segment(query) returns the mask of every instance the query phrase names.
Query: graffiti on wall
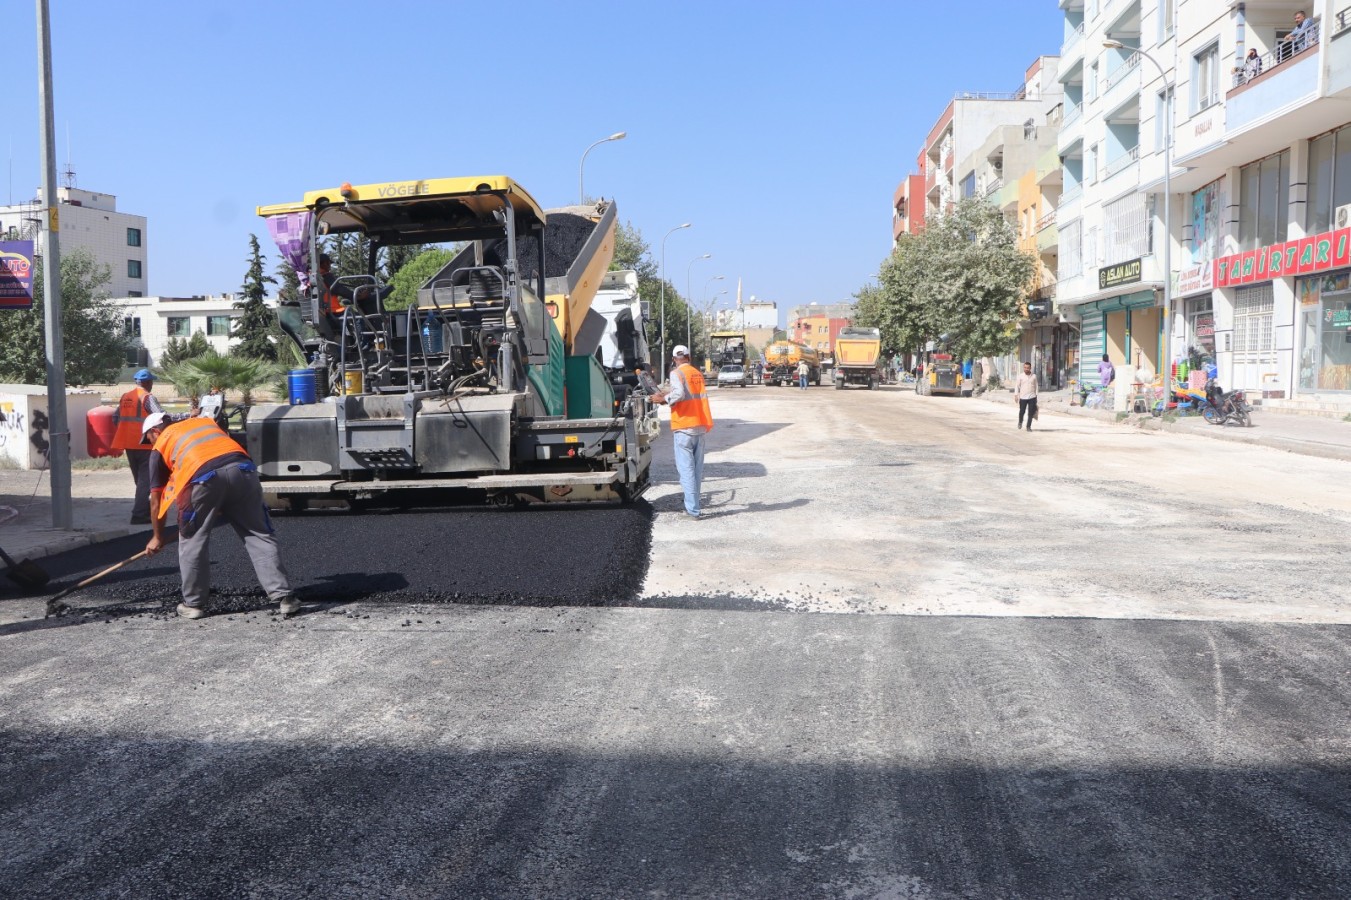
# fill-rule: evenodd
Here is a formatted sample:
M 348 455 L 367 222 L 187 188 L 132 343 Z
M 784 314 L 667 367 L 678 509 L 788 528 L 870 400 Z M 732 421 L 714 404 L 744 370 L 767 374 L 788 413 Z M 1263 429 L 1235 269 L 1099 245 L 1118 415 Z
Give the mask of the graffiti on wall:
M 12 443 L 22 442 L 26 435 L 25 418 L 23 411 L 10 402 L 0 402 L 0 449 L 6 448 Z

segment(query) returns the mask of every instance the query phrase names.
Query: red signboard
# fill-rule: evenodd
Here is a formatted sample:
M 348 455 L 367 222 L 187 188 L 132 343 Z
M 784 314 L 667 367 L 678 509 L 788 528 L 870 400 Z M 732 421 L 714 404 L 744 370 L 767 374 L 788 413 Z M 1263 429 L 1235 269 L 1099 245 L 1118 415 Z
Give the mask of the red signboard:
M 1351 228 L 1344 228 L 1220 258 L 1214 262 L 1214 284 L 1219 288 L 1267 281 L 1273 278 L 1308 275 L 1351 266 Z

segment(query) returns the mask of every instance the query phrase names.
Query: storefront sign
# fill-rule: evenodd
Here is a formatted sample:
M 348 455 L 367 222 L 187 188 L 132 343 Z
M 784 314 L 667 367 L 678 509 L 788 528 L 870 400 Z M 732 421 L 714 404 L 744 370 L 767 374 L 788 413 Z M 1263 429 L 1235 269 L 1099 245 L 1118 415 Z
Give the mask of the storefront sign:
M 1261 249 L 1219 258 L 1214 264 L 1214 283 L 1216 287 L 1225 287 L 1269 281 L 1275 278 L 1311 274 L 1351 266 L 1351 227 L 1269 246 Z
M 1101 290 L 1122 285 L 1140 282 L 1142 278 L 1142 261 L 1140 257 L 1133 260 L 1099 269 L 1099 289 Z
M 1183 296 L 1204 291 L 1210 291 L 1213 287 L 1213 276 L 1214 268 L 1213 264 L 1207 263 L 1180 270 L 1178 274 L 1177 289 L 1177 294 Z
M 32 285 L 34 246 L 33 241 L 8 241 L 0 243 L 0 309 L 30 309 L 32 305 Z

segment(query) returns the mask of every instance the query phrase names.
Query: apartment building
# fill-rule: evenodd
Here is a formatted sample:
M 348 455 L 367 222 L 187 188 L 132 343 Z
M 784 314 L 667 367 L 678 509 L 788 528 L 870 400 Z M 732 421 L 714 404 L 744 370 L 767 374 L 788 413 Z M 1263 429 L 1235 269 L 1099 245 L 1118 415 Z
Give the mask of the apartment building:
M 57 189 L 60 249 L 64 252 L 79 249 L 87 250 L 97 263 L 108 266 L 111 278 L 106 288 L 111 296 L 140 297 L 148 292 L 148 251 L 146 218 L 116 211 L 116 196 L 61 186 Z M 26 203 L 0 207 L 0 233 L 6 240 L 32 240 L 41 254 L 39 226 L 42 209 L 41 190 L 37 197 Z
M 1065 31 L 1061 75 L 1066 90 L 1066 113 L 1059 140 L 1064 185 L 1057 217 L 1061 243 L 1057 304 L 1081 324 L 1080 380 L 1093 384 L 1102 353 L 1144 381 L 1161 370 L 1166 326 L 1169 363 L 1214 358 L 1224 386 L 1248 389 L 1271 405 L 1351 411 L 1351 114 L 1351 4 L 1343 0 L 1216 2 L 1212 0 L 1063 0 Z M 1166 231 L 1173 272 L 1165 274 L 1162 261 Z
M 124 334 L 132 348 L 128 357 L 128 366 L 158 365 L 164 350 L 171 338 L 189 339 L 195 332 L 202 332 L 211 346 L 221 354 L 227 354 L 235 319 L 242 315 L 235 305 L 243 300 L 238 294 L 227 294 L 186 297 L 123 297 L 112 300 L 122 309 Z M 272 309 L 277 306 L 277 298 L 265 298 L 265 304 Z
M 817 350 L 823 359 L 833 359 L 835 341 L 840 331 L 851 323 L 854 310 L 853 303 L 811 304 L 792 308 L 789 312 L 787 330 L 789 339 Z

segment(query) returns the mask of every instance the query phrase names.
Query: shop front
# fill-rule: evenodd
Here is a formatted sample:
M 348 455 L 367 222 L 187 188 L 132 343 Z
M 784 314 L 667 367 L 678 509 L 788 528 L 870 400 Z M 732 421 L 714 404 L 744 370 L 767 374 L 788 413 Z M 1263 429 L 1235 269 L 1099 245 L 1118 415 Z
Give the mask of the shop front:
M 1351 268 L 1337 272 L 1296 279 L 1296 294 L 1299 304 L 1300 363 L 1298 377 L 1300 391 L 1305 392 L 1351 392 Z
M 1105 354 L 1116 368 L 1129 366 L 1143 378 L 1150 381 L 1158 370 L 1161 313 L 1152 290 L 1142 290 L 1085 304 L 1079 307 L 1081 317 L 1078 379 L 1083 386 L 1099 386 L 1098 365 Z
M 1351 298 L 1348 291 L 1348 277 L 1351 273 L 1351 228 L 1342 228 L 1217 259 L 1214 271 L 1215 287 L 1234 291 L 1233 354 L 1233 387 L 1262 390 L 1275 399 L 1284 396 L 1292 375 L 1297 393 L 1351 391 Z M 1290 324 L 1293 287 L 1297 372 L 1291 372 L 1289 327 L 1275 335 L 1278 323 Z M 1282 297 L 1279 310 L 1275 298 Z M 1221 354 L 1231 348 L 1220 346 Z

